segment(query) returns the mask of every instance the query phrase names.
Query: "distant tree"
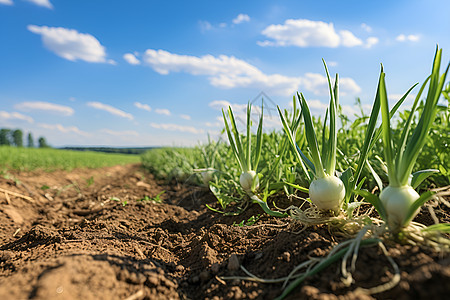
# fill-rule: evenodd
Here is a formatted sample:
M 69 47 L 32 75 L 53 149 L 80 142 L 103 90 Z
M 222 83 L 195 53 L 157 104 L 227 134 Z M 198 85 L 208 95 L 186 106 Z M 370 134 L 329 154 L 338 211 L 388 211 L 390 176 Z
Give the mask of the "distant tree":
M 34 146 L 34 141 L 31 133 L 28 133 L 28 138 L 27 136 L 28 143 L 27 145 L 29 148 L 33 148 Z
M 13 142 L 15 146 L 19 147 L 23 147 L 23 134 L 22 130 L 18 129 L 12 132 Z
M 4 128 L 0 130 L 0 145 L 11 145 L 10 133 L 11 131 L 10 129 L 6 129 Z
M 47 143 L 45 138 L 44 137 L 40 137 L 38 140 L 39 148 L 48 148 L 50 147 Z

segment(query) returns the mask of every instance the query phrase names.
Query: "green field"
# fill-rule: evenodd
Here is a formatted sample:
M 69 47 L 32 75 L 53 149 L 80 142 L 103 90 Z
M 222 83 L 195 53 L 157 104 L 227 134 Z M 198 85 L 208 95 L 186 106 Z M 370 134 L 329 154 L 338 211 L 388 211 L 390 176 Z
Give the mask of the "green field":
M 139 155 L 112 154 L 86 151 L 85 152 L 55 149 L 49 148 L 28 148 L 5 146 L 0 146 L 0 171 L 3 169 L 11 169 L 25 171 L 40 169 L 47 171 L 60 170 L 70 170 L 83 167 L 90 168 L 95 168 L 122 164 L 139 163 L 141 159 Z

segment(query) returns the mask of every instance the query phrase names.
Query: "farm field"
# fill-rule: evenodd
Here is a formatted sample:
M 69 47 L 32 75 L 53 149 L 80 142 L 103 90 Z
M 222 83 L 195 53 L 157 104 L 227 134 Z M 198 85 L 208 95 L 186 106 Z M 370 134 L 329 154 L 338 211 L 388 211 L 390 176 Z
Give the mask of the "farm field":
M 7 47 L 0 47 L 0 211 L 0 300 L 245 300 L 420 300 L 449 299 L 450 289 L 450 45 L 449 1 L 331 1 L 235 1 L 108 1 L 0 0 L 1 39 Z
M 132 155 L 101 153 L 88 151 L 82 152 L 78 151 L 64 150 L 48 148 L 31 148 L 0 146 L 0 169 L 12 169 L 28 171 L 38 169 L 47 171 L 58 170 L 65 170 L 69 171 L 75 168 L 80 167 L 95 168 L 120 164 L 135 163 L 140 161 L 139 155 Z
M 157 148 L 136 156 L 41 149 L 1 148 L 0 207 L 0 297 L 6 299 L 380 299 L 443 299 L 450 291 L 448 283 L 450 276 L 450 198 L 448 146 L 449 109 L 438 101 L 442 97 L 449 101 L 450 84 L 445 82 L 450 65 L 440 74 L 441 49 L 436 48 L 432 72 L 422 85 L 411 107 L 398 111 L 415 84 L 391 107 L 388 101 L 384 72 L 381 68 L 375 99 L 369 116 L 362 111 L 353 121 L 343 114 L 339 101 L 339 76 L 333 82 L 324 61 L 331 100 L 324 118 L 312 116 L 306 99 L 299 93 L 294 97 L 291 111 L 278 109 L 282 130 L 263 132 L 264 105 L 260 107 L 256 122 L 251 103 L 247 104 L 244 130 L 238 126 L 231 106 L 222 111 L 227 141 L 211 140 L 194 148 Z M 421 94 L 428 85 L 424 99 Z
M 326 226 L 313 226 L 299 233 L 300 225 L 287 219 L 263 216 L 253 225 L 235 226 L 262 211 L 256 204 L 239 216 L 224 216 L 206 208 L 205 203 L 215 207 L 217 201 L 207 189 L 182 183 L 158 181 L 137 163 L 97 169 L 77 169 L 72 171 L 36 172 L 11 172 L 13 179 L 0 178 L 0 187 L 10 192 L 8 201 L 2 192 L 0 208 L 0 298 L 7 299 L 273 299 L 282 292 L 282 284 L 220 279 L 231 276 L 244 276 L 238 265 L 263 278 L 276 278 L 286 276 L 297 265 L 309 257 L 322 257 L 341 239 L 330 233 Z M 369 299 L 373 297 L 384 299 L 439 299 L 449 291 L 450 268 L 448 258 L 432 250 L 426 251 L 416 246 L 403 246 L 394 243 L 387 245 L 390 256 L 396 261 L 401 271 L 401 282 L 389 291 L 371 296 L 362 296 L 354 292 L 357 287 L 373 287 L 389 281 L 394 271 L 378 247 L 361 248 L 357 262 L 357 270 L 354 274 L 355 284 L 345 288 L 337 271 L 339 264 L 334 264 L 317 275 L 311 277 L 289 295 L 288 299 L 334 299 L 341 296 L 347 299 Z M 434 207 L 440 222 L 449 222 L 449 208 Z M 418 219 L 425 224 L 433 224 L 428 209 L 422 209 Z M 32 197 L 26 199 L 11 193 Z

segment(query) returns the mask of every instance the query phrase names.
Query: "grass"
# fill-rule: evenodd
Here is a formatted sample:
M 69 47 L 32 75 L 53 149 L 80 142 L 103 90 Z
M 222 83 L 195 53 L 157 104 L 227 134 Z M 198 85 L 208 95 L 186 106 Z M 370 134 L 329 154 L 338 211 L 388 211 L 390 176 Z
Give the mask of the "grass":
M 78 168 L 96 168 L 123 164 L 136 163 L 140 163 L 140 156 L 136 155 L 111 154 L 107 153 L 91 152 L 88 151 L 84 152 L 46 148 L 27 148 L 4 146 L 0 146 L 0 168 L 24 171 L 39 170 L 49 171 L 60 170 L 65 170 L 69 171 Z

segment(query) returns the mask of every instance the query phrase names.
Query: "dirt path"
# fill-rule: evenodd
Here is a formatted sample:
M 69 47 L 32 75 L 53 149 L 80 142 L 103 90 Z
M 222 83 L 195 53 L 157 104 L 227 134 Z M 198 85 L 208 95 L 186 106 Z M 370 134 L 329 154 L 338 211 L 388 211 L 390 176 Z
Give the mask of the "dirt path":
M 151 299 L 272 299 L 281 293 L 281 284 L 267 284 L 238 280 L 222 281 L 223 276 L 245 275 L 239 268 L 240 264 L 253 273 L 264 278 L 276 278 L 286 276 L 294 267 L 312 256 L 323 256 L 336 242 L 325 227 L 314 227 L 297 234 L 299 226 L 286 219 L 263 217 L 253 226 L 232 226 L 260 212 L 258 207 L 251 208 L 244 215 L 231 217 L 212 212 L 205 207 L 205 202 L 214 205 L 215 201 L 209 192 L 199 188 L 176 183 L 169 185 L 157 182 L 137 165 L 129 165 L 93 170 L 80 170 L 48 173 L 40 172 L 10 174 L 0 178 L 0 299 L 126 299 L 130 300 Z M 371 296 L 358 295 L 353 292 L 357 287 L 374 287 L 391 279 L 393 270 L 378 248 L 361 249 L 354 277 L 357 283 L 347 287 L 341 282 L 337 264 L 309 279 L 291 295 L 289 299 L 418 299 L 444 299 L 450 292 L 450 260 L 448 256 L 410 246 L 388 245 L 390 254 L 400 267 L 402 279 L 399 285 L 388 292 Z M 164 191 L 161 203 L 139 200 L 153 198 Z M 441 221 L 449 222 L 447 209 L 437 214 Z

